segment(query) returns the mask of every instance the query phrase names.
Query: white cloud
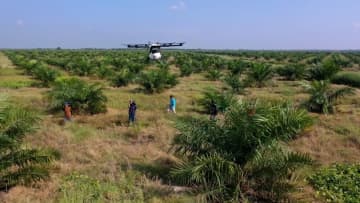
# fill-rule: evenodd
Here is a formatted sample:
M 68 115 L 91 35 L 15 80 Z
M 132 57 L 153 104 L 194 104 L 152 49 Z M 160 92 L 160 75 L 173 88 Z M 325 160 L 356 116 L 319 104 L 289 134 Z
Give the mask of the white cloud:
M 24 21 L 21 19 L 19 19 L 16 21 L 16 25 L 19 26 L 23 26 L 24 25 Z
M 186 5 L 184 1 L 179 1 L 179 2 L 169 7 L 170 10 L 182 10 L 186 9 Z

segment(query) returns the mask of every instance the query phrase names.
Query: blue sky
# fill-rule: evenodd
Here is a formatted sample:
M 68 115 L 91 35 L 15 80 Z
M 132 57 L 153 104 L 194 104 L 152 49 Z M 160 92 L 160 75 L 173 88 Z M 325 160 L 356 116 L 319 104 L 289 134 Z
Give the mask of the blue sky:
M 88 47 L 107 48 L 119 48 L 124 43 L 142 43 L 150 41 L 187 41 L 185 48 L 247 49 L 360 49 L 360 0 L 225 0 L 221 1 L 205 0 L 2 0 L 0 6 L 0 48 L 53 48 L 59 46 L 66 48 L 84 48 Z

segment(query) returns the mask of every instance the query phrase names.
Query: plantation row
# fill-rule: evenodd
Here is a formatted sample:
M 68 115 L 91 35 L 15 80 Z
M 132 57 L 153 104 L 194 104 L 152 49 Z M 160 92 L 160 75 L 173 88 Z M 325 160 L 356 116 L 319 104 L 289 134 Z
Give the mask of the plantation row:
M 287 80 L 305 80 L 314 81 L 304 87 L 312 95 L 309 101 L 303 103 L 310 111 L 326 113 L 333 111 L 333 106 L 337 98 L 354 91 L 350 88 L 343 88 L 335 90 L 330 88 L 330 81 L 357 87 L 360 79 L 350 75 L 336 75 L 342 69 L 337 64 L 337 55 L 324 56 L 322 61 L 309 67 L 302 64 L 288 64 L 276 66 L 263 63 L 249 62 L 241 60 L 226 60 L 216 56 L 187 52 L 170 52 L 166 61 L 158 63 L 144 60 L 142 52 L 111 51 L 107 52 L 101 51 L 47 51 L 43 52 L 35 51 L 8 51 L 7 55 L 16 65 L 23 68 L 29 74 L 40 80 L 42 85 L 47 87 L 51 84 L 55 84 L 55 88 L 65 90 L 73 87 L 75 95 L 82 86 L 86 86 L 85 82 L 75 78 L 60 78 L 64 73 L 59 71 L 56 67 L 60 67 L 68 72 L 81 76 L 97 72 L 106 73 L 106 67 L 110 67 L 109 79 L 112 85 L 117 87 L 126 86 L 131 83 L 138 83 L 147 93 L 155 93 L 174 86 L 178 83 L 177 75 L 171 72 L 170 64 L 180 68 L 180 76 L 187 76 L 193 73 L 205 72 L 205 76 L 210 80 L 222 80 L 231 90 L 227 93 L 221 93 L 222 96 L 243 93 L 246 87 L 262 87 L 267 85 L 268 81 L 277 74 Z M 102 86 L 98 84 L 93 84 L 88 87 L 89 92 L 84 95 L 91 95 L 98 91 L 94 107 L 88 104 L 88 112 L 93 113 L 104 112 L 106 108 L 103 103 L 107 100 L 101 93 Z M 66 93 L 61 93 L 62 101 L 76 101 L 80 100 L 89 101 L 86 96 L 70 96 Z M 210 91 L 206 93 L 211 97 L 208 102 L 213 100 L 220 104 L 223 103 L 216 92 Z M 49 66 L 49 63 L 57 66 Z
M 343 67 L 351 67 L 360 65 L 360 56 L 359 52 L 329 52 L 323 51 L 319 52 L 313 51 L 314 52 L 308 51 L 283 51 L 285 52 L 277 51 L 202 51 L 205 53 L 222 55 L 238 57 L 244 60 L 263 60 L 270 63 L 274 64 L 285 63 L 298 63 L 310 65 L 316 63 L 320 62 L 330 55 L 335 59 L 336 65 Z
M 128 51 L 8 51 L 7 54 L 14 64 L 25 69 L 27 73 L 42 81 L 42 86 L 47 86 L 63 73 L 55 69 L 58 67 L 72 75 L 83 76 L 90 76 L 109 80 L 114 87 L 126 86 L 131 83 L 137 83 L 144 87 L 145 90 L 151 93 L 156 92 L 160 92 L 164 89 L 175 86 L 177 83 L 176 75 L 171 73 L 170 68 L 172 64 L 179 69 L 180 77 L 189 76 L 194 73 L 206 72 L 206 77 L 210 80 L 222 80 L 232 88 L 236 92 L 241 92 L 241 88 L 249 86 L 264 86 L 264 82 L 272 78 L 276 74 L 288 80 L 297 80 L 301 79 L 314 80 L 331 80 L 339 71 L 350 63 L 355 63 L 355 61 L 349 61 L 350 57 L 356 58 L 356 54 L 347 54 L 345 60 L 343 55 L 321 53 L 320 56 L 315 55 L 319 60 L 312 61 L 310 65 L 306 63 L 287 63 L 285 58 L 281 64 L 275 65 L 267 62 L 259 63 L 255 59 L 249 60 L 235 59 L 237 60 L 224 59 L 218 56 L 202 54 L 204 53 L 171 51 L 166 54 L 164 62 L 159 63 L 146 61 L 146 53 L 142 52 Z M 359 80 L 354 81 L 353 77 L 347 76 L 346 78 L 340 77 L 333 81 L 340 84 L 345 84 L 357 87 Z M 247 73 L 248 77 L 244 80 L 240 81 L 241 73 Z M 277 56 L 282 56 L 286 53 L 269 52 L 270 56 L 277 54 Z M 312 55 L 304 53 L 298 55 L 305 57 L 312 58 Z M 289 52 L 287 57 L 294 57 L 292 52 Z M 148 70 L 148 67 L 158 66 L 158 68 Z
M 271 201 L 278 202 L 284 199 L 294 184 L 289 179 L 295 170 L 307 165 L 311 165 L 314 161 L 306 154 L 292 152 L 285 144 L 294 139 L 307 128 L 313 125 L 313 120 L 306 110 L 321 113 L 333 113 L 336 100 L 345 95 L 353 93 L 354 89 L 347 87 L 335 89 L 331 88 L 331 81 L 343 84 L 347 77 L 339 74 L 348 64 L 341 64 L 338 59 L 341 56 L 330 53 L 321 53 L 311 65 L 301 62 L 289 63 L 288 57 L 296 57 L 290 54 L 279 64 L 255 60 L 250 55 L 245 59 L 227 59 L 210 54 L 174 51 L 168 52 L 165 60 L 161 63 L 147 61 L 145 52 L 108 51 L 8 51 L 6 53 L 15 64 L 40 81 L 43 86 L 52 87 L 48 93 L 51 110 L 60 110 L 65 102 L 71 101 L 75 113 L 87 113 L 94 114 L 106 111 L 106 98 L 101 84 L 89 82 L 75 77 L 62 77 L 68 75 L 85 76 L 109 80 L 113 86 L 125 86 L 132 83 L 139 84 L 147 93 L 155 93 L 174 86 L 178 83 L 178 77 L 189 76 L 194 73 L 203 73 L 207 79 L 223 81 L 228 87 L 227 91 L 210 89 L 204 92 L 199 102 L 205 110 L 209 111 L 210 105 L 214 100 L 224 117 L 217 121 L 200 118 L 181 118 L 176 127 L 180 132 L 173 141 L 173 149 L 183 161 L 171 169 L 171 179 L 176 183 L 193 188 L 197 192 L 204 195 L 207 200 L 213 202 Z M 301 106 L 296 107 L 289 102 L 272 102 L 257 100 L 250 101 L 246 99 L 238 101 L 236 94 L 247 94 L 244 90 L 248 87 L 260 88 L 268 85 L 274 77 L 287 80 L 306 80 L 304 88 L 310 95 L 309 99 L 303 101 Z M 337 188 L 324 189 L 328 177 L 316 174 L 309 179 L 316 189 L 327 192 L 324 196 L 332 200 L 357 198 L 356 194 L 344 199 L 342 193 L 337 197 Z M 356 86 L 358 79 L 346 80 L 348 85 Z M 49 162 L 57 157 L 49 152 L 48 157 L 44 162 Z M 1 134 L 11 137 L 15 131 L 5 131 Z M 305 52 L 301 60 L 313 57 Z M 347 58 L 356 57 L 354 53 L 344 54 Z M 350 191 L 356 191 L 353 187 L 349 189 L 342 187 Z M 2 186 L 11 186 L 9 182 Z M 284 56 L 282 52 L 278 56 Z

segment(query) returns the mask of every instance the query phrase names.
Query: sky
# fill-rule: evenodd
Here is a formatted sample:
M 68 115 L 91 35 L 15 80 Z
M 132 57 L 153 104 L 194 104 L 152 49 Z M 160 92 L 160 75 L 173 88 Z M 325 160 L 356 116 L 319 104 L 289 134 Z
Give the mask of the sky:
M 185 48 L 220 49 L 349 49 L 360 49 L 360 0 L 226 0 L 220 1 L 216 0 L 1 0 L 0 7 L 0 48 L 124 48 L 123 44 L 130 43 L 163 42 L 186 42 Z

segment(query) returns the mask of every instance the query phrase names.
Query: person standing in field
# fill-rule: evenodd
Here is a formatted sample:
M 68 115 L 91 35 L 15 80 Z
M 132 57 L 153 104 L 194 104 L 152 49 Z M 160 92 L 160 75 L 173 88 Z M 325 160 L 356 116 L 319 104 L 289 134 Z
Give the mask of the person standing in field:
M 218 109 L 216 103 L 212 100 L 209 107 L 211 108 L 209 108 L 210 112 L 209 112 L 210 114 L 210 118 L 211 120 L 215 120 L 218 113 Z
M 71 121 L 72 117 L 72 111 L 70 103 L 66 102 L 65 101 L 64 108 L 64 120 L 67 121 Z
M 176 100 L 174 96 L 172 95 L 170 95 L 170 100 L 169 105 L 168 112 L 171 112 L 176 114 Z
M 129 102 L 128 112 L 129 116 L 129 125 L 135 122 L 136 116 L 137 105 L 136 105 L 135 101 L 131 99 Z

